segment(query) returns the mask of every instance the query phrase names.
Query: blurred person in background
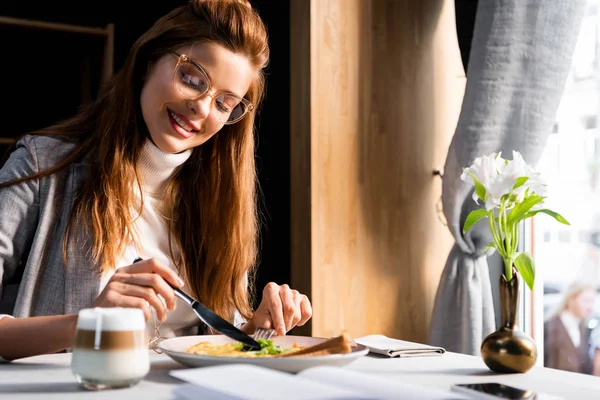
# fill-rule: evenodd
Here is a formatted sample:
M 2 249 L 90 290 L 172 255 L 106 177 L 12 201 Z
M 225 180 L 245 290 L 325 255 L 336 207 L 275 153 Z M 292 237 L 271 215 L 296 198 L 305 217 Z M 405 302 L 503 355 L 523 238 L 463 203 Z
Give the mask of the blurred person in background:
M 567 371 L 591 374 L 593 367 L 593 360 L 591 356 L 590 331 L 587 325 L 587 321 L 591 314 L 596 296 L 596 288 L 590 284 L 577 282 L 569 286 L 561 302 L 556 310 L 544 324 L 544 366 Z

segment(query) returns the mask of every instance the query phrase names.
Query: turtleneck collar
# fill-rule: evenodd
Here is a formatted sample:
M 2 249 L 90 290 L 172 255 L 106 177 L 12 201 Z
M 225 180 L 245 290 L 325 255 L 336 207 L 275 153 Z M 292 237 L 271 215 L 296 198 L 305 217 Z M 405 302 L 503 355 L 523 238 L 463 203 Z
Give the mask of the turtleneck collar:
M 191 148 L 180 153 L 172 154 L 164 152 L 160 149 L 150 140 L 146 140 L 140 154 L 139 161 L 139 170 L 141 175 L 143 192 L 151 196 L 156 195 L 162 196 L 166 187 L 176 168 L 188 160 L 192 152 Z

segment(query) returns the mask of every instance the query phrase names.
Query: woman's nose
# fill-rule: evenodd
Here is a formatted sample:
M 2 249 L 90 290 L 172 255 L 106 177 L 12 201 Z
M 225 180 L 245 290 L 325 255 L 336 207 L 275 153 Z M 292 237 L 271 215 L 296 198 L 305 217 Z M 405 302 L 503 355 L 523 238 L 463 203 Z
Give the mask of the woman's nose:
M 195 113 L 198 117 L 203 119 L 208 117 L 211 111 L 212 99 L 210 96 L 203 96 L 202 98 L 193 101 L 189 101 L 189 106 Z

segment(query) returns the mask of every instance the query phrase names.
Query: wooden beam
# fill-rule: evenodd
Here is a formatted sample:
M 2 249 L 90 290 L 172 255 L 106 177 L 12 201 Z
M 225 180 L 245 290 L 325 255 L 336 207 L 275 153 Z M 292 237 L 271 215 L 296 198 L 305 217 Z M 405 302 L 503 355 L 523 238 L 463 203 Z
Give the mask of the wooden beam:
M 0 25 L 8 25 L 24 27 L 38 29 L 76 33 L 99 36 L 107 36 L 108 32 L 106 29 L 102 28 L 81 26 L 61 23 L 34 20 L 11 17 L 4 16 L 0 16 Z
M 291 54 L 290 62 L 293 67 L 291 72 L 291 107 L 290 124 L 291 146 L 290 150 L 291 190 L 291 283 L 294 288 L 312 298 L 311 271 L 311 242 L 312 238 L 311 227 L 311 32 L 311 0 L 291 0 L 290 7 L 291 34 L 290 39 Z M 296 328 L 294 334 L 311 335 L 312 320 L 303 327 Z
M 107 34 L 105 42 L 104 51 L 102 73 L 101 83 L 103 84 L 107 82 L 113 74 L 114 64 L 114 24 L 111 23 L 107 25 L 105 30 Z
M 441 272 L 453 241 L 447 227 L 440 222 L 436 206 L 441 194 L 441 180 L 431 172 L 442 169 L 460 110 L 465 82 L 456 35 L 453 0 L 291 0 L 291 146 L 292 284 L 310 296 L 313 305 L 312 336 L 331 337 L 346 331 L 354 337 L 375 333 L 420 342 L 427 342 L 430 315 Z

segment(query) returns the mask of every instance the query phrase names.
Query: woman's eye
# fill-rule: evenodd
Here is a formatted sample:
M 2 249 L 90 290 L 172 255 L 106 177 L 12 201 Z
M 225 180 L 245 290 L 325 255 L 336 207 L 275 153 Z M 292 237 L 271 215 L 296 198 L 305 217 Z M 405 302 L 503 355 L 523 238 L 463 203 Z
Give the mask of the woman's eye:
M 231 109 L 227 107 L 224 103 L 224 102 L 217 100 L 216 103 L 219 109 L 224 112 L 230 112 Z
M 195 75 L 188 74 L 182 73 L 181 75 L 181 79 L 183 83 L 193 88 L 201 91 L 205 89 L 206 87 L 206 81 L 200 77 Z

